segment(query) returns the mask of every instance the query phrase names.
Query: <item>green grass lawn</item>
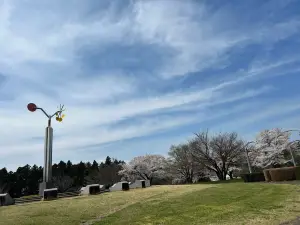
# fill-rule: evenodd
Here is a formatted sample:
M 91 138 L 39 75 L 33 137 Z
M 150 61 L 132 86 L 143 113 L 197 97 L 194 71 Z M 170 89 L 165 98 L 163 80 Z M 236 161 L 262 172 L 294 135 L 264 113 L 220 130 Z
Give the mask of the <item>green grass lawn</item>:
M 39 224 L 73 225 L 81 223 L 99 225 L 113 225 L 117 224 L 132 225 L 139 224 L 144 225 L 149 224 L 170 224 L 174 225 L 181 224 L 187 225 L 200 224 L 236 224 L 240 225 L 245 224 L 278 224 L 284 221 L 290 220 L 297 216 L 300 216 L 300 210 L 296 209 L 300 207 L 300 195 L 299 197 L 300 185 L 254 183 L 250 184 L 238 183 L 221 183 L 219 184 L 205 184 L 170 186 L 156 186 L 144 189 L 107 193 L 95 196 L 79 197 L 48 202 L 39 202 L 26 205 L 3 207 L 0 208 L 0 224 L 10 225 L 41 225 Z

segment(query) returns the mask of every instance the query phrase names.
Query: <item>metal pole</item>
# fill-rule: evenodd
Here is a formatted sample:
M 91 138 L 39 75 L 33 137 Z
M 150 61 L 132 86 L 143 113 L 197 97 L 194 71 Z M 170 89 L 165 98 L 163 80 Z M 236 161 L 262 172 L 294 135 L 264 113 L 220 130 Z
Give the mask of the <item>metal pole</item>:
M 43 195 L 45 189 L 51 188 L 52 184 L 51 182 L 52 180 L 52 157 L 53 137 L 53 129 L 51 126 L 51 118 L 55 116 L 56 115 L 60 115 L 65 109 L 64 110 L 64 105 L 60 106 L 60 110 L 59 110 L 52 115 L 48 115 L 43 108 L 38 107 L 33 103 L 28 103 L 27 107 L 29 111 L 33 112 L 37 109 L 41 110 L 48 119 L 48 125 L 46 128 L 45 133 L 44 154 L 44 162 L 43 177 L 43 181 L 44 182 L 40 183 L 39 190 L 40 195 L 44 196 Z
M 291 148 L 289 148 L 292 159 L 293 164 L 296 168 L 296 163 L 294 158 L 293 153 Z
M 245 146 L 246 157 L 248 166 L 249 173 L 252 174 L 252 170 L 249 157 L 248 152 L 248 146 L 250 143 L 254 143 L 252 141 L 250 142 L 248 142 Z
M 44 162 L 43 181 L 45 182 L 51 182 L 52 176 L 52 155 L 53 137 L 53 129 L 50 125 L 46 128 L 45 139 L 44 158 Z M 49 120 L 50 121 L 49 119 L 48 123 L 49 125 Z
M 294 166 L 297 166 L 296 163 L 292 149 L 291 145 L 296 142 L 299 142 L 299 140 L 295 140 L 297 141 L 294 141 L 289 144 L 289 149 L 288 147 L 292 160 Z
M 292 161 L 294 166 L 298 166 L 296 164 L 296 162 L 294 158 L 293 152 L 291 146 L 291 145 L 290 143 L 289 150 L 289 151 L 291 155 Z M 298 129 L 290 129 L 292 130 L 283 131 L 286 132 L 295 132 L 295 131 L 299 132 L 300 130 Z
M 48 125 L 46 128 L 45 136 L 44 155 L 44 164 L 43 177 L 43 181 L 44 183 L 48 183 L 51 182 L 52 178 L 52 155 L 53 137 L 53 129 L 51 126 L 51 118 L 61 111 L 58 111 L 53 114 L 54 115 L 49 115 L 41 108 L 36 108 L 39 109 L 47 116 L 48 120 Z
M 248 150 L 246 149 L 247 165 L 248 164 L 249 173 L 252 174 L 252 168 L 251 167 L 249 158 L 248 154 Z

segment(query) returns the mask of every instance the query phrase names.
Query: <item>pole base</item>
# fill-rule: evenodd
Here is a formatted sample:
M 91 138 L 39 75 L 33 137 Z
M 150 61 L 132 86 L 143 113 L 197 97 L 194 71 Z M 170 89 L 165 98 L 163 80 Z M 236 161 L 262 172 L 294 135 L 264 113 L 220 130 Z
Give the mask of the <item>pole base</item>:
M 39 185 L 39 195 L 42 196 L 44 195 L 44 191 L 45 189 L 49 189 L 54 188 L 54 187 L 53 183 L 49 182 L 41 182 Z

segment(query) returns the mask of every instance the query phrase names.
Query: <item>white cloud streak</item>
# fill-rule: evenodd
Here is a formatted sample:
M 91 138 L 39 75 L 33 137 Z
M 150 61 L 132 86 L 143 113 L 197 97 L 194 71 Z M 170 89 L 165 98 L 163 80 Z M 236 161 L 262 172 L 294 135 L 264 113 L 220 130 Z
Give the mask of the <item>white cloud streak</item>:
M 129 74 L 123 67 L 117 67 L 113 70 L 93 69 L 108 54 L 105 50 L 107 46 L 134 47 L 142 45 L 152 49 L 156 48 L 161 56 L 159 64 L 154 64 L 152 58 L 148 58 L 144 63 L 149 63 L 153 69 L 153 76 L 157 77 L 158 82 L 171 82 L 181 76 L 186 76 L 192 72 L 203 72 L 206 68 L 215 69 L 228 59 L 228 50 L 239 49 L 249 44 L 274 43 L 287 38 L 296 33 L 300 23 L 296 19 L 271 25 L 267 27 L 255 26 L 248 30 L 233 26 L 230 30 L 224 29 L 222 21 L 238 19 L 223 11 L 213 12 L 205 4 L 179 1 L 134 1 L 127 9 L 117 13 L 117 5 L 112 5 L 107 9 L 95 14 L 89 13 L 93 7 L 76 1 L 65 3 L 54 1 L 50 3 L 33 2 L 28 6 L 26 1 L 18 0 L 7 1 L 0 0 L 0 73 L 6 76 L 0 87 L 0 96 L 9 96 L 11 100 L 0 102 L 0 127 L 5 128 L 0 130 L 0 148 L 4 149 L 0 154 L 0 165 L 17 154 L 27 155 L 41 153 L 43 148 L 43 141 L 37 141 L 32 137 L 42 137 L 47 120 L 41 112 L 30 113 L 26 111 L 26 104 L 33 101 L 46 110 L 55 111 L 58 104 L 63 103 L 67 109 L 65 121 L 61 124 L 54 123 L 56 157 L 65 157 L 69 151 L 91 145 L 95 145 L 149 135 L 157 132 L 170 130 L 183 126 L 202 122 L 199 118 L 216 119 L 234 112 L 232 109 L 213 115 L 207 115 L 206 108 L 232 103 L 272 92 L 272 86 L 263 84 L 255 88 L 245 86 L 244 92 L 236 92 L 235 88 L 246 84 L 252 80 L 269 76 L 277 72 L 293 63 L 300 61 L 295 57 L 277 61 L 270 60 L 263 64 L 254 64 L 239 77 L 224 76 L 221 81 L 213 85 L 207 85 L 202 89 L 197 90 L 186 87 L 176 91 L 165 90 L 157 95 L 147 95 L 141 87 L 146 82 L 144 76 L 149 71 L 139 74 Z M 85 49 L 95 49 L 100 56 L 91 56 L 84 60 L 80 56 Z M 122 127 L 119 123 L 141 117 L 146 118 Z M 69 13 L 60 4 L 70 4 Z M 121 52 L 125 55 L 116 55 L 116 61 L 121 57 L 127 58 L 126 52 Z M 37 156 L 30 162 L 41 164 Z M 189 114 L 198 109 L 203 111 L 194 115 Z M 160 113 L 172 113 L 163 118 Z M 236 112 L 245 108 L 236 106 Z M 183 114 L 173 115 L 175 111 Z

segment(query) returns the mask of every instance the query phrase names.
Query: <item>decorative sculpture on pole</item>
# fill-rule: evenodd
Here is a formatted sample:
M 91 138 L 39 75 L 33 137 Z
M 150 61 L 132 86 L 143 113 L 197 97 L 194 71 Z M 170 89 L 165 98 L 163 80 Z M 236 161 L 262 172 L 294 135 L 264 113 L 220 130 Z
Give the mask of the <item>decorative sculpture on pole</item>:
M 62 122 L 63 119 L 65 115 L 61 112 L 65 111 L 64 106 L 65 105 L 60 105 L 58 111 L 51 115 L 48 115 L 42 108 L 38 107 L 33 103 L 29 103 L 27 106 L 28 110 L 32 112 L 36 111 L 38 109 L 40 110 L 45 114 L 48 119 L 48 125 L 46 128 L 45 138 L 44 157 L 43 181 L 39 186 L 39 193 L 42 197 L 45 189 L 53 188 L 52 182 L 52 156 L 53 136 L 53 129 L 51 126 L 51 121 L 52 117 L 56 116 L 56 120 L 60 122 Z

